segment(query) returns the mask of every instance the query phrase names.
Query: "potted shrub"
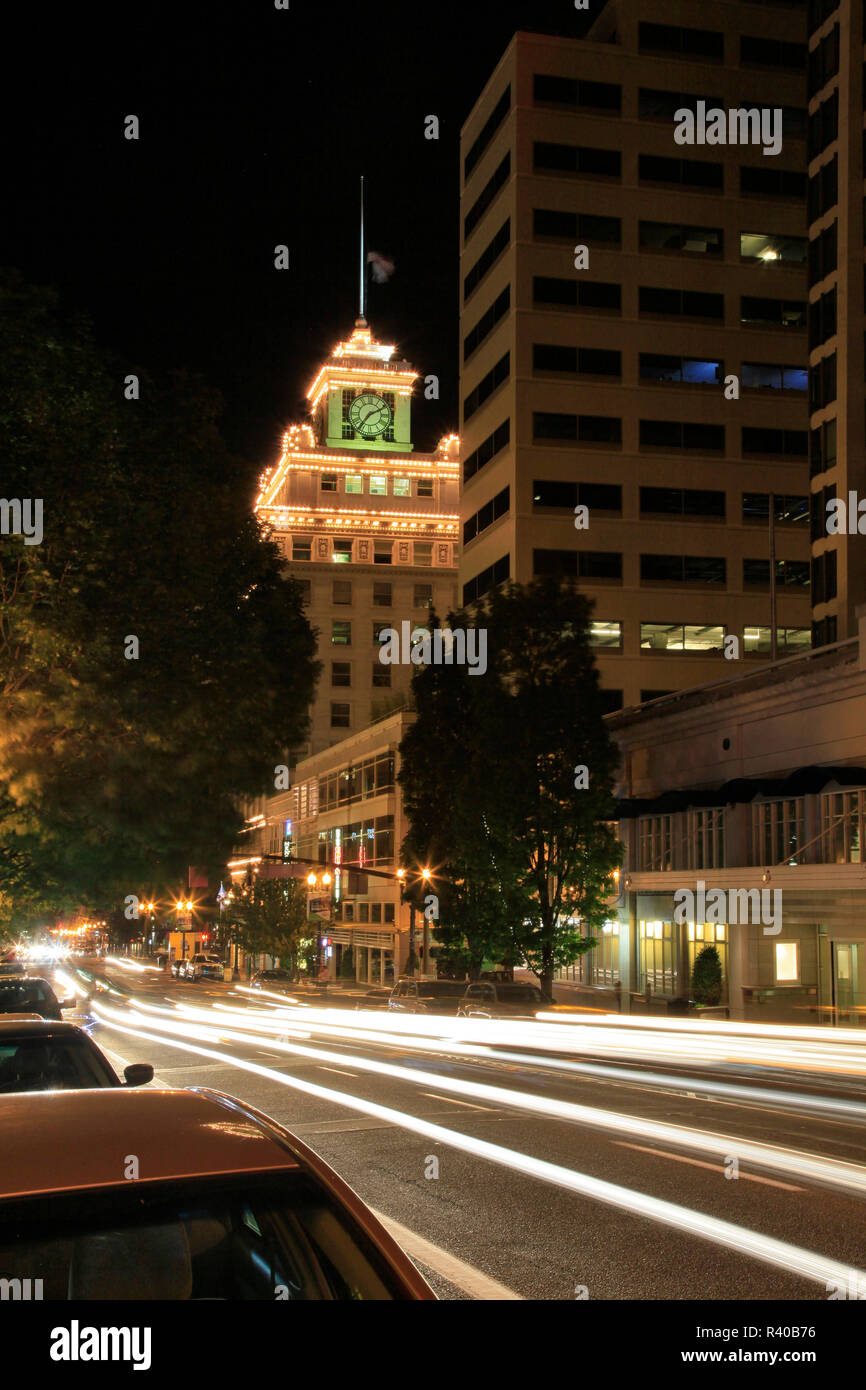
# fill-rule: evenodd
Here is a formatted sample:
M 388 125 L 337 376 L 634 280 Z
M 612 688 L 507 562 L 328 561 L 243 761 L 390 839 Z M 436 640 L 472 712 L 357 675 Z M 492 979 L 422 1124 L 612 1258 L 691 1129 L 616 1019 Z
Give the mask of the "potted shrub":
M 692 974 L 692 997 L 696 1005 L 705 1007 L 718 1005 L 721 1001 L 723 984 L 722 962 L 717 949 L 714 945 L 705 945 L 696 956 Z

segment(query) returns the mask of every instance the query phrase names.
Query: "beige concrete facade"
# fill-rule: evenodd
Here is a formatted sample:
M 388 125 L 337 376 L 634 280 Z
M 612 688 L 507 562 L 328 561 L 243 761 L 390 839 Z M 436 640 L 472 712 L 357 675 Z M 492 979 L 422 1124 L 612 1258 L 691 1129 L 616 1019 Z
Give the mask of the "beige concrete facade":
M 813 4 L 812 29 L 809 38 L 810 185 L 809 230 L 812 265 L 810 275 L 810 367 L 814 385 L 811 421 L 812 524 L 815 645 L 847 638 L 857 633 L 856 606 L 866 591 L 866 540 L 860 532 L 827 534 L 826 500 L 835 495 L 848 505 L 850 491 L 855 494 L 854 508 L 866 495 L 866 419 L 864 415 L 864 184 L 863 161 L 864 92 L 863 79 L 864 41 L 862 4 L 844 0 L 836 6 Z M 866 531 L 866 518 L 854 516 L 854 526 L 860 521 Z
M 396 777 L 399 770 L 399 746 L 412 715 L 406 710 L 382 718 L 331 747 L 299 762 L 291 789 L 249 806 L 244 844 L 229 867 L 233 885 L 239 889 L 249 871 L 267 876 L 291 875 L 305 879 L 309 873 L 331 873 L 331 885 L 308 888 L 308 908 L 331 926 L 321 926 L 333 949 L 324 960 L 329 980 L 337 980 L 344 950 L 352 947 L 354 980 L 377 985 L 390 984 L 405 967 L 409 955 L 410 907 L 401 901 L 401 887 L 397 875 L 399 847 L 408 830 Z M 419 920 L 416 955 L 423 964 L 424 928 Z M 286 856 L 282 864 L 264 856 Z
M 807 397 L 806 96 L 804 70 L 741 60 L 740 36 L 806 46 L 805 10 L 742 3 L 707 7 L 692 0 L 607 4 L 589 38 L 580 42 L 519 32 L 506 50 L 463 127 L 461 142 L 461 519 L 465 536 L 459 575 L 461 598 L 468 602 L 507 575 L 524 583 L 563 552 L 595 606 L 599 665 L 611 708 L 633 705 L 646 695 L 699 684 L 727 671 L 722 634 L 737 635 L 743 660 L 770 658 L 769 494 L 776 496 L 777 618 L 781 656 L 809 647 Z M 697 98 L 723 108 L 784 107 L 786 130 L 780 154 L 768 157 L 755 144 L 677 145 L 673 109 Z M 712 32 L 720 39 L 722 56 L 673 55 L 645 24 Z M 746 190 L 783 170 L 788 177 L 778 193 Z M 589 528 L 578 531 L 573 510 L 588 498 Z M 688 447 L 670 447 L 670 426 L 698 427 L 681 434 Z M 739 399 L 725 399 L 724 377 L 739 378 Z M 664 571 L 666 558 L 682 560 L 681 580 Z M 660 165 L 658 159 L 694 161 L 696 170 Z M 711 163 L 722 186 L 701 186 Z

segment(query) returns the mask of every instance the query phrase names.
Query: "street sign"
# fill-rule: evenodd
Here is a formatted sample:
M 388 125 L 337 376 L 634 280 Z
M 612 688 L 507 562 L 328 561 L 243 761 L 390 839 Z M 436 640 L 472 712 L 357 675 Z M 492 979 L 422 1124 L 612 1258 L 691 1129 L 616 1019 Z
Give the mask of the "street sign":
M 176 923 L 176 929 L 180 931 L 189 930 L 191 927 L 191 916 L 178 916 Z

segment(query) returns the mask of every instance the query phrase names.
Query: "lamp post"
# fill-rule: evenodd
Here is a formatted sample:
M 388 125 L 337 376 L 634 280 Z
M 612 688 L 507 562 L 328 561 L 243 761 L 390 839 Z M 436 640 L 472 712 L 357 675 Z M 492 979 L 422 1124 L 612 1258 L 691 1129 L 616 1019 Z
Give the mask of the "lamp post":
M 307 884 L 313 891 L 320 886 L 328 890 L 328 926 L 332 924 L 332 874 L 327 870 L 318 874 L 311 871 L 307 877 Z M 316 932 L 315 967 L 315 980 L 318 981 L 321 968 L 321 942 L 320 925 L 317 925 Z
M 187 916 L 181 914 L 192 914 L 194 905 L 192 901 L 188 900 L 177 900 L 175 909 L 177 914 L 177 929 L 181 932 L 182 938 L 181 960 L 183 961 L 186 956 L 186 947 L 185 938 L 187 927 Z M 188 919 L 190 927 L 192 920 L 191 915 Z

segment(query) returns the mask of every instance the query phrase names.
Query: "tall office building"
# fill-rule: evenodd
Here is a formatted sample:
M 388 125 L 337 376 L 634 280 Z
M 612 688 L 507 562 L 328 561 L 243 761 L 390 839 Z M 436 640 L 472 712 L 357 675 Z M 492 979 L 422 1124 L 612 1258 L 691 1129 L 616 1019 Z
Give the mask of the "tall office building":
M 337 344 L 309 386 L 310 420 L 286 431 L 281 459 L 264 474 L 255 511 L 270 525 L 303 592 L 309 620 L 318 633 L 318 657 L 324 663 L 312 709 L 309 743 L 293 752 L 296 758 L 318 753 L 405 702 L 413 666 L 381 664 L 378 635 L 381 628 L 422 625 L 432 606 L 443 617 L 455 603 L 458 541 L 458 436 L 445 436 L 434 454 L 414 452 L 411 433 L 411 401 L 418 373 L 391 346 L 378 343 L 362 315 L 348 340 Z
M 845 640 L 857 635 L 856 607 L 866 596 L 866 541 L 856 528 L 866 522 L 855 510 L 866 494 L 866 420 L 864 416 L 864 167 L 863 5 L 849 0 L 812 0 L 809 9 L 808 91 L 809 95 L 809 331 L 811 398 L 810 460 L 812 481 L 812 587 L 815 646 Z M 846 509 L 837 519 L 828 514 L 827 502 L 837 496 Z M 842 528 L 828 535 L 827 521 Z
M 595 605 L 592 634 L 609 709 L 706 682 L 736 669 L 723 652 L 747 662 L 771 657 L 774 625 L 779 658 L 810 645 L 807 158 L 807 25 L 805 4 L 721 3 L 711 8 L 691 0 L 610 0 L 584 41 L 517 33 L 477 101 L 462 132 L 461 265 L 461 601 L 470 603 L 507 576 L 522 582 L 551 571 L 572 573 Z M 781 111 L 780 149 L 772 118 Z M 691 133 L 678 111 L 695 116 Z

